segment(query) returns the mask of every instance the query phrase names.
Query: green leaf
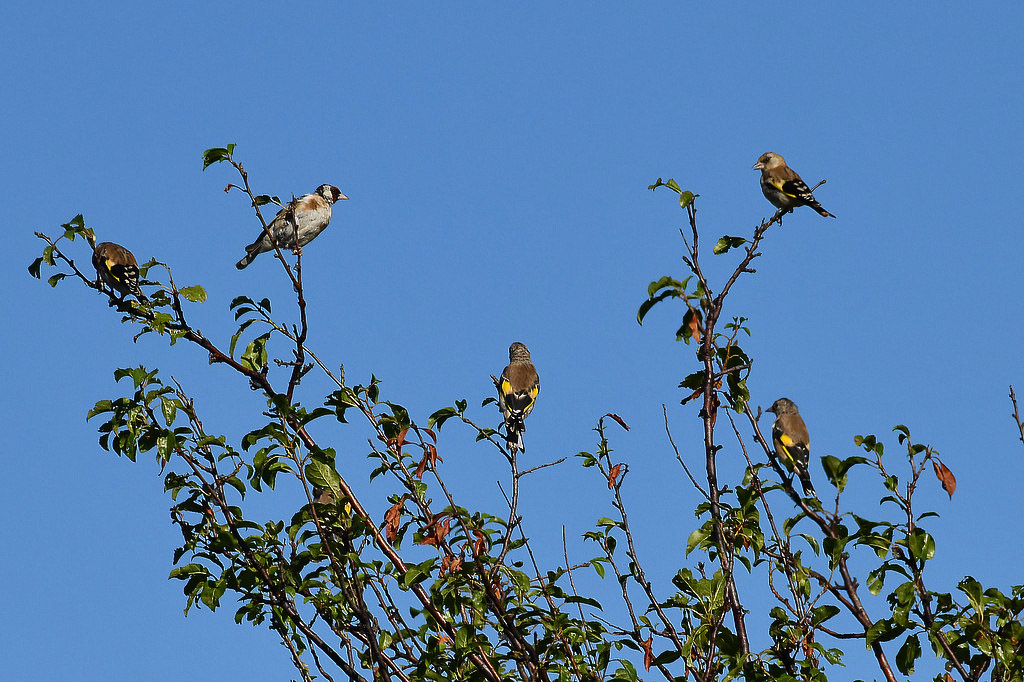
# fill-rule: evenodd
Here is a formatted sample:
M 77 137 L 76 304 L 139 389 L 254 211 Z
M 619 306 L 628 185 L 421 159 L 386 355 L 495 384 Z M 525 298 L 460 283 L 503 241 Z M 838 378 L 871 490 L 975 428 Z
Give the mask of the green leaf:
M 684 378 L 684 379 L 679 385 L 680 388 L 686 388 L 692 390 L 697 390 L 703 386 L 705 375 L 703 371 L 699 371 L 691 374 Z
M 971 576 L 967 576 L 958 583 L 958 589 L 962 591 L 968 598 L 975 611 L 979 614 L 984 614 L 984 608 L 981 584 Z
M 611 679 L 614 680 L 620 680 L 624 682 L 637 682 L 638 678 L 637 672 L 634 666 L 626 659 L 620 659 L 619 661 L 621 668 L 617 669 Z
M 920 642 L 917 635 L 911 635 L 906 640 L 899 650 L 896 657 L 897 668 L 904 674 L 909 676 L 914 674 L 914 663 L 920 657 L 922 652 Z
M 167 425 L 171 426 L 175 420 L 177 409 L 177 401 L 174 399 L 168 399 L 161 397 L 160 400 L 161 406 L 161 410 Z
M 337 499 L 342 497 L 340 485 L 340 476 L 336 470 L 326 461 L 318 457 L 313 457 L 305 470 L 306 477 L 313 485 L 330 491 Z
M 711 529 L 707 523 L 703 526 L 693 531 L 689 536 L 687 540 L 685 554 L 688 555 L 711 535 Z
M 43 262 L 43 258 L 38 256 L 28 267 L 28 271 L 30 275 L 40 280 L 41 276 L 40 269 Z
M 687 191 L 681 191 L 680 194 L 679 204 L 681 209 L 684 209 L 692 203 L 695 197 L 694 193 Z
M 212 148 L 208 149 L 203 152 L 203 170 L 212 165 L 226 160 L 230 160 L 235 144 L 230 144 L 223 148 Z
M 58 273 L 51 276 L 48 280 L 48 284 L 52 287 L 56 287 L 57 283 L 64 279 L 67 275 L 63 273 Z
M 901 433 L 898 437 L 900 444 L 903 444 L 906 440 L 910 438 L 910 433 L 909 428 L 901 424 L 893 427 L 893 431 L 897 431 Z
M 662 178 L 658 178 L 654 184 L 648 186 L 648 189 L 653 191 L 657 188 L 662 186 L 667 187 L 678 193 L 681 193 L 681 189 L 675 180 L 670 178 L 668 181 L 663 181 Z
M 194 576 L 201 576 L 205 577 L 210 576 L 208 569 L 200 564 L 190 564 L 173 569 L 170 573 L 168 578 L 186 580 Z
M 875 641 L 882 642 L 890 641 L 903 633 L 905 629 L 896 625 L 891 619 L 881 619 L 872 625 L 866 633 L 866 646 L 871 646 Z
M 812 535 L 800 533 L 795 535 L 794 537 L 798 537 L 804 539 L 810 546 L 815 555 L 820 555 L 820 547 L 818 541 Z
M 267 357 L 266 344 L 270 334 L 269 332 L 252 340 L 247 347 L 240 359 L 242 366 L 248 369 L 258 372 L 262 372 L 263 368 L 267 366 Z
M 854 465 L 869 463 L 866 458 L 859 456 L 855 456 L 840 460 L 833 456 L 825 456 L 821 458 L 823 468 L 829 481 L 840 491 L 843 491 L 847 483 L 847 473 Z
M 255 205 L 260 206 L 272 203 L 280 206 L 283 204 L 278 196 L 265 195 L 259 195 L 255 197 Z
M 113 411 L 113 403 L 109 400 L 100 400 L 95 405 L 87 414 L 87 420 L 88 420 L 97 415 L 108 412 Z
M 410 566 L 408 571 L 401 577 L 401 583 L 403 587 L 408 588 L 425 580 L 430 574 L 433 569 L 436 559 L 430 559 L 420 564 Z
M 642 325 L 643 320 L 651 309 L 658 303 L 670 297 L 675 297 L 681 295 L 676 290 L 666 290 L 642 302 L 637 313 L 637 323 Z
M 723 254 L 729 251 L 730 249 L 739 247 L 748 241 L 743 237 L 731 236 L 725 235 L 718 240 L 713 248 L 713 253 L 717 255 Z
M 78 214 L 67 223 L 60 225 L 66 229 L 80 229 L 84 227 L 84 218 L 83 214 Z
M 183 297 L 192 302 L 205 302 L 207 299 L 207 294 L 204 288 L 199 285 L 194 285 L 192 286 L 186 287 L 179 290 L 179 294 Z
M 838 606 L 827 604 L 813 609 L 811 622 L 813 626 L 818 626 L 841 612 L 841 610 Z
M 669 276 L 662 276 L 659 280 L 653 281 L 649 284 L 648 291 L 649 296 L 652 297 L 661 289 L 668 288 L 679 290 L 685 289 L 685 286 L 689 279 L 680 282 Z
M 440 429 L 443 424 L 449 419 L 458 415 L 458 413 L 456 409 L 452 407 L 446 407 L 438 410 L 429 416 L 428 421 L 428 428 L 435 428 Z
M 907 545 L 913 557 L 919 560 L 929 560 L 933 558 L 935 553 L 935 542 L 931 535 L 917 527 L 912 534 L 907 539 Z
M 174 439 L 172 435 L 168 433 L 164 433 L 156 438 L 158 456 L 161 461 L 168 461 L 171 455 L 174 443 Z

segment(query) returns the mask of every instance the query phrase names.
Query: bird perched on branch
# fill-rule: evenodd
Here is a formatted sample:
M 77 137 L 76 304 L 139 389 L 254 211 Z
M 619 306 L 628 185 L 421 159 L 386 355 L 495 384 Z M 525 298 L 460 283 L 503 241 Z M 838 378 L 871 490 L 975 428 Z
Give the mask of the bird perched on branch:
M 509 364 L 502 372 L 500 379 L 495 379 L 495 385 L 498 390 L 499 406 L 503 416 L 508 450 L 513 454 L 519 451 L 525 451 L 522 435 L 525 430 L 525 419 L 532 410 L 540 390 L 539 377 L 526 345 L 520 342 L 513 342 L 509 349 Z
M 262 232 L 254 242 L 246 247 L 246 255 L 235 265 L 239 269 L 245 269 L 259 254 L 274 250 L 274 242 L 281 248 L 296 250 L 307 244 L 327 227 L 332 217 L 332 206 L 336 201 L 348 199 L 337 187 L 324 183 L 313 193 L 304 195 L 288 203 L 267 226 L 267 231 Z M 296 231 L 298 235 L 298 243 L 296 247 Z
M 796 405 L 788 398 L 779 398 L 766 410 L 777 416 L 772 428 L 772 435 L 777 456 L 789 470 L 794 472 L 800 479 L 804 495 L 817 498 L 809 473 L 809 433 Z
M 823 217 L 837 217 L 824 209 L 814 197 L 812 191 L 796 172 L 789 168 L 781 155 L 768 151 L 760 156 L 753 168 L 761 171 L 760 183 L 763 194 L 770 202 L 784 213 L 788 213 L 798 206 L 809 206 Z
M 148 299 L 143 293 L 139 285 L 139 271 L 136 259 L 128 249 L 115 243 L 109 242 L 103 242 L 95 245 L 92 257 L 92 262 L 98 274 L 98 282 L 104 282 L 120 295 L 122 300 L 130 294 L 136 297 L 140 303 L 147 303 Z

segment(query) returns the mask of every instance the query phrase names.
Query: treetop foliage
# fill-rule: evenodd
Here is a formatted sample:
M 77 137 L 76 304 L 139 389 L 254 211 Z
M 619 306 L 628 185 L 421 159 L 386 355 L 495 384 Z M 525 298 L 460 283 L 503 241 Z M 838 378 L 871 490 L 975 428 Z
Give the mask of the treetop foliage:
M 649 575 L 634 524 L 624 492 L 629 486 L 629 463 L 616 457 L 611 443 L 630 429 L 614 412 L 596 416 L 595 444 L 569 461 L 596 472 L 594 491 L 607 495 L 608 514 L 582 533 L 594 555 L 542 566 L 520 510 L 520 488 L 527 475 L 556 476 L 561 460 L 525 469 L 498 430 L 479 421 L 461 398 L 420 420 L 384 391 L 376 375 L 353 385 L 310 340 L 300 254 L 275 248 L 275 258 L 296 292 L 290 308 L 241 294 L 229 303 L 236 327 L 229 339 L 209 339 L 192 324 L 190 307 L 208 301 L 201 284 L 178 285 L 170 265 L 153 259 L 138 267 L 147 302 L 119 296 L 77 266 L 97 237 L 79 214 L 52 236 L 37 232 L 46 245 L 28 270 L 54 287 L 66 280 L 103 292 L 135 339 L 150 333 L 203 349 L 212 365 L 224 365 L 244 380 L 221 390 L 258 391 L 266 402 L 257 427 L 244 434 L 224 434 L 203 418 L 202 397 L 147 366 L 118 368 L 116 396 L 98 400 L 87 416 L 98 424 L 101 447 L 136 462 L 140 454 L 155 456 L 171 499 L 170 518 L 181 533 L 170 576 L 182 583 L 187 609 L 234 607 L 234 619 L 276 631 L 302 680 L 601 680 L 748 680 L 896 679 L 913 676 L 923 658 L 942 671 L 935 679 L 1019 681 L 1024 673 L 1024 585 L 998 590 L 969 575 L 953 586 L 934 586 L 926 569 L 942 556 L 927 523 L 938 514 L 918 502 L 919 485 L 939 485 L 953 498 L 957 481 L 937 450 L 914 439 L 908 426 L 898 425 L 888 442 L 874 435 L 856 435 L 857 455 L 811 457 L 821 499 L 803 496 L 758 420 L 768 396 L 753 397 L 747 384 L 756 362 L 741 346 L 752 333 L 744 316 L 725 312 L 735 282 L 753 276 L 770 230 L 784 219 L 781 211 L 741 236 L 722 235 L 707 252 L 697 221 L 699 195 L 661 177 L 648 188 L 674 191 L 686 220 L 681 234 L 685 272 L 652 280 L 636 314 L 641 325 L 653 309 L 671 306 L 680 319 L 675 338 L 695 351 L 679 383 L 681 401 L 702 424 L 700 441 L 677 444 L 666 410 L 666 453 L 681 464 L 683 482 L 699 499 L 678 568 L 667 585 Z M 457 498 L 446 482 L 459 473 L 441 431 L 462 428 L 507 464 L 497 509 L 472 509 Z M 365 436 L 375 487 L 352 478 L 332 444 L 317 435 L 318 423 L 341 423 Z M 243 194 L 265 231 L 264 205 L 286 206 L 273 194 L 256 194 L 231 144 L 203 152 L 203 169 L 226 164 L 239 177 L 224 190 Z M 303 497 L 290 518 L 257 518 L 248 503 L 254 495 L 277 494 L 283 479 L 296 484 Z M 857 505 L 845 495 L 854 469 L 873 482 L 877 504 Z M 727 277 L 711 282 L 702 266 L 706 257 L 736 259 Z M 870 650 L 874 670 L 841 670 L 853 647 Z M 327 396 L 302 390 L 302 378 L 318 371 L 333 385 Z M 379 495 L 382 482 L 387 491 L 381 519 L 368 512 L 368 495 Z M 742 476 L 734 481 L 720 473 L 722 457 L 743 464 Z M 774 604 L 767 614 L 749 609 L 751 589 Z M 580 592 L 581 571 L 599 577 L 599 590 Z M 1012 387 L 1015 426 L 1024 434 Z

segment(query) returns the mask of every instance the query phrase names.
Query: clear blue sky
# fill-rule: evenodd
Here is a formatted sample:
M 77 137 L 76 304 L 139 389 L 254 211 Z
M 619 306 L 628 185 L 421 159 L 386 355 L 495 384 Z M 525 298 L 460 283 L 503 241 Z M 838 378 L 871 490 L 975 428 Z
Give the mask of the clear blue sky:
M 0 582 L 8 588 L 0 631 L 5 679 L 290 679 L 289 657 L 268 632 L 232 624 L 233 605 L 183 618 L 181 584 L 166 579 L 176 541 L 154 462 L 130 463 L 100 451 L 85 413 L 96 400 L 118 394 L 111 374 L 118 365 L 160 366 L 194 392 L 209 427 L 237 440 L 253 423 L 262 401 L 226 369 L 207 366 L 204 353 L 149 337 L 135 344 L 99 295 L 72 284 L 53 291 L 24 271 L 43 246 L 35 237 L 82 212 L 99 236 L 172 264 L 178 282 L 204 284 L 211 299 L 191 313 L 198 327 L 226 345 L 231 332 L 228 303 L 236 294 L 268 295 L 285 312 L 289 287 L 267 257 L 240 273 L 232 266 L 258 230 L 242 197 L 221 192 L 233 176 L 222 165 L 201 172 L 201 150 L 235 141 L 257 191 L 291 196 L 331 182 L 351 197 L 303 258 L 314 349 L 356 382 L 376 373 L 388 398 L 407 405 L 421 422 L 436 408 L 466 397 L 476 418 L 495 423 L 493 408 L 479 408 L 514 339 L 529 344 L 544 386 L 527 434 L 527 458 L 536 464 L 593 448 L 595 420 L 606 411 L 619 412 L 634 430 L 613 436 L 617 455 L 632 467 L 626 493 L 655 572 L 678 565 L 697 499 L 672 458 L 661 423 L 664 402 L 685 456 L 699 459 L 696 408 L 679 406 L 678 381 L 694 367 L 693 348 L 673 341 L 678 314 L 658 308 L 638 327 L 634 316 L 652 278 L 684 274 L 677 228 L 684 223 L 671 194 L 646 190 L 660 175 L 697 192 L 705 244 L 723 234 L 746 234 L 770 212 L 751 166 L 764 151 L 779 151 L 808 182 L 829 179 L 816 195 L 837 221 L 801 209 L 768 235 L 755 275 L 738 284 L 728 312 L 749 317 L 753 402 L 764 407 L 783 394 L 797 401 L 811 429 L 813 454 L 854 455 L 853 436 L 903 424 L 940 451 L 961 485 L 951 503 L 931 480 L 920 496 L 944 515 L 931 525 L 940 551 L 929 585 L 950 590 L 964 573 L 1001 588 L 1020 581 L 1021 549 L 1016 534 L 1024 453 L 1009 416 L 1008 383 L 1023 391 L 1020 216 L 1024 9 L 1009 1 L 963 9 L 956 3 L 675 5 L 515 5 L 202 3 L 78 5 L 41 1 L 10 6 L 1 27 L 4 137 L 0 182 L 6 197 L 2 411 L 8 445 L 3 479 Z M 532 477 L 523 491 L 527 528 L 555 560 L 561 520 L 574 539 L 609 511 L 603 481 L 571 462 Z M 467 501 L 499 507 L 500 460 L 451 424 L 442 443 L 445 473 Z M 349 472 L 364 470 L 365 436 L 358 428 L 323 427 L 320 438 L 337 444 Z M 875 488 L 849 499 L 874 511 Z M 328 387 L 312 378 L 303 385 L 311 401 Z M 719 276 L 734 259 L 704 259 Z M 595 552 L 574 543 L 577 558 Z

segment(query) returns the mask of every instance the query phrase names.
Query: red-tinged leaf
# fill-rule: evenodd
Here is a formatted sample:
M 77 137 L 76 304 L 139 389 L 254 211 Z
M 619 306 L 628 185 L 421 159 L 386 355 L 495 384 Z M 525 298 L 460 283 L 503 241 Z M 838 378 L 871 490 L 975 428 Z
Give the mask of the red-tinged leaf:
M 442 559 L 439 569 L 439 577 L 443 576 L 447 573 L 453 573 L 458 571 L 461 568 L 462 560 L 459 556 L 446 555 Z
M 606 416 L 611 418 L 617 422 L 623 428 L 629 432 L 630 428 L 620 416 L 616 414 L 612 413 L 606 413 L 605 417 Z
M 404 500 L 400 500 L 385 513 L 385 524 L 386 536 L 389 542 L 393 542 L 397 537 L 402 514 L 402 510 L 404 505 Z
M 437 514 L 432 520 L 427 527 L 423 537 L 420 541 L 420 544 L 437 546 L 442 542 L 449 532 L 450 528 L 451 517 L 445 514 Z
M 681 401 L 681 404 L 684 405 L 691 400 L 695 399 L 703 394 L 703 389 L 696 389 L 688 396 Z
M 684 316 L 684 329 L 685 333 L 693 338 L 695 342 L 700 343 L 703 331 L 701 314 L 699 310 L 695 308 L 690 308 Z
M 400 432 L 397 438 L 397 446 L 400 448 L 408 443 L 406 436 L 409 430 L 408 426 Z
M 622 463 L 618 463 L 611 467 L 608 476 L 608 486 L 610 490 L 615 488 L 618 477 L 626 470 L 626 465 Z
M 437 440 L 435 432 L 432 429 L 426 428 L 422 430 L 428 434 L 434 443 L 436 444 Z
M 957 485 L 955 477 L 951 470 L 946 467 L 938 458 L 933 458 L 932 462 L 935 474 L 940 481 L 944 490 L 946 491 L 951 499 Z
M 423 457 L 421 459 L 417 467 L 415 474 L 418 479 L 421 479 L 427 468 L 428 463 L 431 469 L 435 469 L 437 461 L 444 461 L 438 456 L 436 448 L 430 444 L 426 444 Z
M 644 664 L 645 670 L 649 671 L 654 658 L 652 650 L 652 646 L 653 636 L 650 636 L 647 640 L 639 642 L 644 652 Z
M 717 410 L 720 405 L 720 401 L 717 394 L 713 394 L 710 406 L 710 415 L 705 407 L 701 408 L 698 414 L 699 418 L 704 419 L 710 417 L 710 422 L 713 427 L 717 418 Z
M 814 643 L 813 630 L 802 640 L 801 647 L 804 656 L 808 658 L 814 656 Z
M 473 546 L 473 550 L 474 556 L 479 557 L 485 552 L 485 548 L 487 537 L 480 529 L 474 529 L 473 534 L 474 532 L 475 540 Z

